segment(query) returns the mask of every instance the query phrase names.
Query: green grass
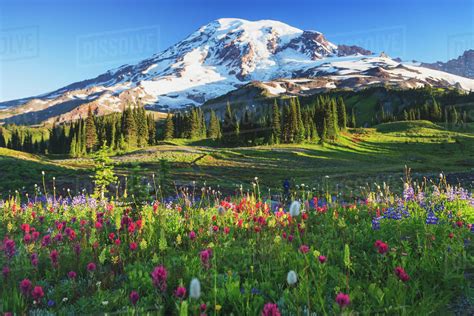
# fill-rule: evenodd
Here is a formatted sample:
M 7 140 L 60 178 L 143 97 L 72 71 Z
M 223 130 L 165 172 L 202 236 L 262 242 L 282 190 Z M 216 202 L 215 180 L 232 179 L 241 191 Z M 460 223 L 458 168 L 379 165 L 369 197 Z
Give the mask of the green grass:
M 394 184 L 401 184 L 400 178 L 406 165 L 412 168 L 416 173 L 435 176 L 440 172 L 461 173 L 472 172 L 474 167 L 474 136 L 470 133 L 453 132 L 431 123 L 422 122 L 402 122 L 398 124 L 383 124 L 371 129 L 352 129 L 342 134 L 337 144 L 320 145 L 316 144 L 284 145 L 237 148 L 216 148 L 193 146 L 186 140 L 175 140 L 175 145 L 157 146 L 144 151 L 133 152 L 120 157 L 117 168 L 125 173 L 128 167 L 124 162 L 138 162 L 147 170 L 157 172 L 160 158 L 170 160 L 172 177 L 179 183 L 188 183 L 194 180 L 216 184 L 229 189 L 243 184 L 250 188 L 254 177 L 258 176 L 261 182 L 270 187 L 279 188 L 283 180 L 292 179 L 297 183 L 322 188 L 329 180 L 333 185 L 338 184 L 348 190 L 355 190 L 369 182 L 382 182 L 392 178 Z M 327 181 L 325 175 L 331 177 Z
M 80 172 L 75 168 L 47 159 L 44 157 L 21 152 L 4 148 L 0 148 L 0 170 L 2 181 L 0 181 L 0 198 L 4 198 L 11 194 L 16 190 L 21 191 L 26 189 L 30 192 L 34 190 L 34 185 L 42 186 L 42 170 L 46 175 L 47 183 L 48 187 L 52 188 L 52 177 L 57 177 L 57 182 L 58 190 L 62 190 L 66 188 L 75 188 L 79 189 L 79 184 L 89 177 L 87 177 L 87 171 Z
M 170 165 L 170 179 L 179 185 L 189 184 L 193 181 L 219 186 L 230 192 L 243 184 L 245 189 L 251 189 L 254 177 L 259 177 L 259 182 L 267 187 L 280 189 L 284 180 L 288 179 L 295 183 L 321 189 L 328 185 L 348 193 L 355 192 L 367 184 L 387 182 L 393 186 L 400 186 L 405 165 L 413 169 L 415 177 L 427 176 L 436 177 L 441 171 L 453 175 L 454 182 L 458 180 L 469 186 L 474 170 L 474 124 L 467 125 L 456 131 L 449 130 L 441 126 L 425 121 L 381 124 L 373 128 L 363 128 L 351 129 L 341 134 L 339 141 L 335 144 L 305 144 L 228 148 L 216 148 L 212 142 L 177 139 L 169 142 L 162 142 L 157 146 L 133 151 L 114 157 L 117 173 L 122 176 L 128 175 L 132 166 L 137 164 L 141 165 L 142 174 L 148 176 L 150 180 L 153 173 L 159 173 L 161 159 L 166 159 Z M 11 181 L 16 181 L 17 186 L 25 179 L 33 178 L 37 182 L 45 165 L 56 171 L 58 179 L 67 177 L 65 184 L 78 186 L 74 177 L 87 178 L 83 175 L 91 171 L 92 163 L 90 159 L 77 159 L 45 160 L 36 156 L 15 157 L 11 154 L 6 163 L 14 161 L 20 165 L 19 169 L 28 171 L 28 177 L 10 172 L 4 187 Z M 1 165 L 5 165 L 5 161 L 1 161 Z

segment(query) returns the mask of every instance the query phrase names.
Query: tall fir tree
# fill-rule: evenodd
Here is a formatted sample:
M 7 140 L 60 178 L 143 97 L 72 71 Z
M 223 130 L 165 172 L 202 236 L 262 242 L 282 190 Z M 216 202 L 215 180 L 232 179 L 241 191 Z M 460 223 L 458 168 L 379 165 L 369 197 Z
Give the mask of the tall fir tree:
M 271 129 L 272 133 L 272 143 L 278 144 L 280 142 L 281 136 L 281 119 L 279 106 L 277 102 L 277 99 L 275 99 L 274 102 L 272 109 Z
M 151 145 L 155 145 L 156 141 L 156 123 L 154 119 L 153 114 L 149 114 L 147 117 L 148 123 L 147 122 L 148 130 L 148 144 Z
M 231 143 L 236 143 L 238 142 L 239 134 L 239 125 L 235 116 L 232 110 L 231 106 L 229 102 L 227 102 L 226 111 L 224 117 L 224 119 L 222 129 L 223 133 L 222 137 L 223 141 L 230 144 Z
M 122 131 L 124 138 L 125 146 L 129 148 L 133 148 L 137 146 L 137 128 L 136 123 L 135 116 L 130 106 L 128 106 L 123 113 L 122 118 Z
M 3 128 L 1 126 L 0 128 L 0 147 L 6 147 L 6 144 L 5 137 L 3 132 Z
M 88 115 L 86 121 L 86 146 L 87 152 L 92 152 L 96 147 L 98 140 L 97 132 L 91 107 L 89 105 L 88 111 Z
M 355 107 L 352 107 L 351 112 L 351 126 L 352 128 L 356 128 L 357 126 L 356 118 Z
M 338 121 L 338 125 L 339 129 L 344 130 L 347 128 L 347 120 L 346 107 L 344 101 L 342 97 L 339 97 L 337 100 L 337 107 Z
M 137 130 L 137 146 L 140 147 L 144 147 L 144 146 L 148 145 L 148 122 L 146 116 L 146 112 L 144 108 L 139 104 L 138 103 L 136 110 L 135 118 L 136 122 Z
M 174 126 L 173 117 L 170 115 L 172 114 L 168 112 L 168 113 L 165 124 L 164 139 L 166 140 L 170 140 L 174 138 Z
M 214 110 L 211 110 L 210 115 L 209 122 L 209 126 L 207 130 L 207 137 L 212 139 L 215 140 L 220 139 L 221 135 L 221 131 L 220 122 Z

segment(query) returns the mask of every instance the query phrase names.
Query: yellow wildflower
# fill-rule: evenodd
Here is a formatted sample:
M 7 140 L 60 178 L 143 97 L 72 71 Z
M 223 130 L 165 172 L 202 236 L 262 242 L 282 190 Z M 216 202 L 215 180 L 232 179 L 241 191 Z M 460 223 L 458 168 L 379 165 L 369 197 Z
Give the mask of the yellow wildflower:
M 176 238 L 176 243 L 177 245 L 181 245 L 182 241 L 182 238 L 180 234 L 178 234 Z

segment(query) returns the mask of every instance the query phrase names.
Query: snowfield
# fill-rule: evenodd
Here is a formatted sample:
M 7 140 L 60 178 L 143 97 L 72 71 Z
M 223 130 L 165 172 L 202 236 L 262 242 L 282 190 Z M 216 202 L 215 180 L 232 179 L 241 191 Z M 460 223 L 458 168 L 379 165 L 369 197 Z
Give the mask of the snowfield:
M 142 61 L 135 65 L 125 65 L 109 71 L 94 78 L 73 84 L 55 91 L 35 97 L 0 103 L 0 107 L 12 106 L 32 112 L 46 108 L 58 106 L 72 99 L 79 99 L 85 102 L 81 106 L 93 105 L 107 107 L 112 111 L 120 110 L 119 104 L 139 100 L 150 107 L 176 109 L 191 105 L 199 106 L 208 100 L 222 95 L 252 81 L 260 81 L 270 94 L 276 95 L 289 93 L 283 84 L 277 82 L 282 79 L 302 81 L 293 81 L 304 92 L 313 91 L 317 88 L 322 89 L 344 88 L 361 89 L 366 86 L 387 84 L 404 88 L 420 87 L 427 84 L 439 87 L 455 87 L 469 91 L 474 88 L 474 80 L 422 67 L 413 63 L 399 62 L 384 55 L 362 55 L 356 50 L 349 55 L 338 50 L 338 46 L 328 41 L 321 33 L 314 31 L 304 31 L 281 22 L 269 20 L 253 21 L 226 18 L 217 20 L 203 26 L 183 40 L 162 52 Z

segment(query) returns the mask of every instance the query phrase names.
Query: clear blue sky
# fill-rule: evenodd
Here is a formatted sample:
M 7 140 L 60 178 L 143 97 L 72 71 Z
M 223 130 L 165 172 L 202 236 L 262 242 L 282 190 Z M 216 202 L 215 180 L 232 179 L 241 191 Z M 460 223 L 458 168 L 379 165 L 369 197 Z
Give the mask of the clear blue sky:
M 299 28 L 322 31 L 329 40 L 336 43 L 359 44 L 375 51 L 385 50 L 389 55 L 407 60 L 415 59 L 429 62 L 451 58 L 464 49 L 474 46 L 473 23 L 474 5 L 472 0 L 377 0 L 344 1 L 340 0 L 231 0 L 67 0 L 0 0 L 0 100 L 2 101 L 44 93 L 73 82 L 93 77 L 109 69 L 128 63 L 133 63 L 164 49 L 182 39 L 202 25 L 220 17 L 237 17 L 251 20 L 266 19 L 278 20 Z M 106 39 L 106 45 L 113 45 L 115 39 L 127 43 L 127 51 L 115 55 L 101 45 L 101 39 Z

